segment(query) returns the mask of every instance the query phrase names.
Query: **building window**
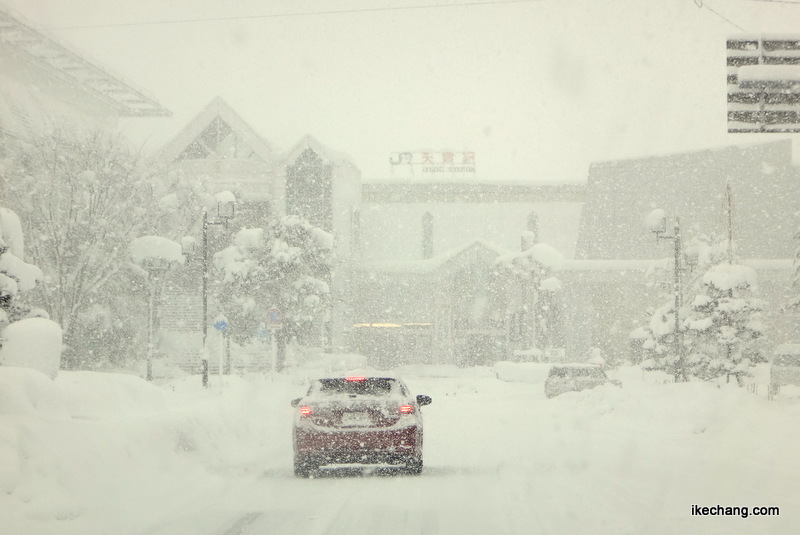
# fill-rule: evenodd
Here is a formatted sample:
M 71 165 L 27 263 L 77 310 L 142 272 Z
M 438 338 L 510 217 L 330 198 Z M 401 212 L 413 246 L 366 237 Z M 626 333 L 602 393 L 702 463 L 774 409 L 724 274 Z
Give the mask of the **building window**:
M 431 213 L 427 212 L 422 215 L 422 255 L 423 259 L 430 259 L 433 255 L 433 217 Z
M 244 159 L 257 158 L 252 148 L 242 140 L 227 122 L 217 115 L 194 141 L 185 148 L 178 158 L 180 160 L 214 159 Z
M 538 242 L 539 226 L 539 219 L 538 215 L 534 210 L 528 214 L 527 223 L 527 230 L 533 233 Z

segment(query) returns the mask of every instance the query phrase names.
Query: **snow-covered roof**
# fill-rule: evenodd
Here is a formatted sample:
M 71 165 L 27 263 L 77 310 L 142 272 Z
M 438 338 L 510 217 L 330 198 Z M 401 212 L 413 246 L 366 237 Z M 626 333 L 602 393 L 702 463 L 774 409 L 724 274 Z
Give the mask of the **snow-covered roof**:
M 89 58 L 38 29 L 5 6 L 0 5 L 0 41 L 19 51 L 32 62 L 47 69 L 57 77 L 75 82 L 90 95 L 111 105 L 120 116 L 170 116 L 171 112 L 159 104 L 156 99 L 117 74 L 113 74 L 110 69 Z
M 476 240 L 427 259 L 399 261 L 377 261 L 360 263 L 355 265 L 354 270 L 364 272 L 424 274 L 436 272 L 447 266 L 459 264 L 458 260 L 474 252 L 484 252 L 493 258 L 508 254 L 508 252 L 482 240 Z
M 300 155 L 304 151 L 310 148 L 319 156 L 324 160 L 328 161 L 337 165 L 349 165 L 354 166 L 353 161 L 350 157 L 342 153 L 332 150 L 323 144 L 316 138 L 310 134 L 306 134 L 288 151 L 282 155 L 280 159 L 285 162 L 294 162 Z
M 800 65 L 751 65 L 740 67 L 738 71 L 738 79 L 742 87 L 745 87 L 744 82 L 777 81 L 791 81 L 796 83 L 800 82 Z
M 218 118 L 225 122 L 240 140 L 248 145 L 258 158 L 265 162 L 270 162 L 276 158 L 270 145 L 218 95 L 197 115 L 167 143 L 163 146 L 159 152 L 158 158 L 166 163 L 170 163 L 178 160 L 183 152 L 204 133 L 209 126 Z

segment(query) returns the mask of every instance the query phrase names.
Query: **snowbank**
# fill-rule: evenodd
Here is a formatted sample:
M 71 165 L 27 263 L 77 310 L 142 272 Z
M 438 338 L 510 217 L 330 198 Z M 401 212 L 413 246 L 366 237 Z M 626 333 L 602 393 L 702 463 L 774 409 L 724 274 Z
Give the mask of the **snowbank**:
M 0 350 L 0 366 L 9 366 L 33 368 L 54 379 L 59 372 L 62 347 L 62 330 L 59 324 L 51 320 L 43 318 L 27 318 L 8 325 L 2 332 L 3 344 Z
M 511 382 L 544 383 L 553 364 L 549 363 L 527 363 L 499 362 L 494 365 L 494 370 L 497 378 L 503 381 Z
M 781 393 L 773 403 L 735 386 L 693 383 L 658 385 L 643 381 L 639 367 L 616 370 L 624 388 L 605 386 L 546 399 L 540 384 L 548 364 L 501 363 L 493 369 L 413 365 L 398 370 L 414 393 L 431 395 L 434 403 L 425 409 L 426 470 L 420 479 L 389 480 L 299 481 L 291 477 L 290 400 L 302 394 L 302 369 L 284 375 L 213 378 L 204 390 L 197 375 L 156 385 L 131 376 L 90 372 L 62 372 L 54 382 L 35 370 L 0 366 L 0 524 L 7 533 L 61 534 L 224 533 L 244 514 L 264 511 L 265 523 L 279 510 L 294 519 L 311 504 L 334 504 L 314 509 L 321 523 L 351 514 L 354 507 L 372 519 L 373 511 L 386 512 L 384 501 L 410 517 L 448 518 L 491 503 L 481 526 L 442 524 L 448 533 L 528 532 L 533 524 L 548 533 L 790 533 L 796 524 L 795 506 L 800 486 L 800 459 L 796 454 L 797 430 L 800 426 L 800 391 Z M 713 525 L 689 514 L 692 503 L 781 506 L 781 517 L 737 519 L 734 525 L 715 518 Z M 336 495 L 369 497 L 370 509 L 360 503 L 338 505 Z M 211 518 L 228 528 L 215 529 L 202 523 Z M 411 499 L 415 494 L 436 494 L 437 500 Z M 170 529 L 176 519 L 185 522 L 185 529 Z M 346 532 L 336 525 L 324 532 Z
M 758 282 L 756 271 L 752 268 L 744 265 L 723 263 L 714 266 L 707 271 L 703 276 L 703 283 L 712 286 L 721 291 L 726 291 L 738 288 L 743 289 L 747 288 L 756 289 Z

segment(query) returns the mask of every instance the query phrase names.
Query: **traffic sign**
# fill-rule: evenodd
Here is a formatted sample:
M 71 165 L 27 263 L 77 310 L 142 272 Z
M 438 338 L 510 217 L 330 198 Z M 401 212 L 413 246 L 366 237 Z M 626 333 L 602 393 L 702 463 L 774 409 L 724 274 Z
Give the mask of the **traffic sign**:
M 267 317 L 266 326 L 269 329 L 280 329 L 282 325 L 283 317 L 283 313 L 279 309 L 275 308 L 271 308 L 267 313 Z

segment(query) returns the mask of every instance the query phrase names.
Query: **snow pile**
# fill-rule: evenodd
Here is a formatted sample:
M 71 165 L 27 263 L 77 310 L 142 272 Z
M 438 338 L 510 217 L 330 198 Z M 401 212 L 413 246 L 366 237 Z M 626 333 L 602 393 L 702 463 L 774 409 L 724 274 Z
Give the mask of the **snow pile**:
M 264 464 L 264 457 L 275 457 L 283 464 L 289 462 L 278 446 L 286 442 L 268 438 L 285 434 L 280 419 L 254 417 L 268 408 L 274 415 L 289 414 L 289 386 L 281 384 L 246 383 L 238 377 L 226 377 L 224 386 L 213 376 L 209 389 L 203 389 L 199 376 L 193 376 L 159 387 L 134 376 L 91 372 L 64 372 L 54 381 L 35 370 L 2 366 L 0 370 L 0 496 L 0 524 L 3 532 L 48 534 L 81 533 L 147 533 L 142 521 L 150 521 L 142 512 L 155 508 L 176 507 L 204 485 L 217 488 L 219 481 L 211 471 L 240 469 Z
M 499 362 L 494 365 L 494 370 L 497 378 L 502 381 L 511 382 L 543 383 L 547 376 L 553 364 L 545 363 L 528 363 L 506 362 Z
M 738 288 L 756 289 L 757 285 L 757 275 L 755 270 L 748 266 L 737 264 L 731 264 L 723 263 L 714 266 L 707 271 L 703 276 L 703 283 L 712 286 L 718 290 L 727 291 Z
M 62 329 L 57 323 L 45 318 L 28 318 L 9 324 L 2 332 L 3 343 L 0 352 L 0 366 L 28 367 L 37 370 L 51 378 L 55 378 L 59 371 L 62 347 Z
M 0 206 L 0 235 L 12 254 L 19 258 L 24 258 L 24 236 L 21 222 L 17 214 L 13 211 Z
M 653 209 L 648 215 L 645 219 L 645 223 L 649 230 L 653 232 L 666 232 L 666 215 L 665 210 L 661 209 Z
M 612 371 L 624 387 L 606 386 L 545 399 L 542 384 L 548 364 L 503 362 L 493 369 L 414 365 L 398 370 L 414 394 L 430 394 L 434 403 L 425 409 L 425 470 L 420 478 L 365 478 L 309 481 L 292 478 L 291 399 L 303 395 L 302 369 L 293 375 L 212 377 L 206 390 L 195 375 L 156 386 L 132 376 L 91 372 L 64 372 L 54 381 L 33 370 L 0 366 L 0 522 L 4 532 L 68 535 L 90 533 L 140 534 L 266 532 L 270 521 L 278 532 L 301 533 L 311 507 L 318 533 L 367 532 L 345 529 L 345 520 L 357 517 L 358 525 L 378 526 L 385 517 L 422 519 L 423 527 L 448 533 L 528 533 L 532 525 L 544 533 L 791 533 L 796 526 L 795 506 L 800 495 L 800 459 L 796 454 L 797 430 L 800 426 L 800 395 L 782 393 L 772 403 L 736 386 L 699 382 L 661 385 L 645 382 L 639 367 Z M 691 517 L 690 505 L 780 506 L 782 516 L 726 519 Z M 240 519 L 261 517 L 259 529 L 245 530 Z
M 143 267 L 147 267 L 148 263 L 156 261 L 162 261 L 168 264 L 183 264 L 185 260 L 182 250 L 181 244 L 160 236 L 143 236 L 132 241 L 129 247 L 129 251 L 131 259 L 136 265 Z

